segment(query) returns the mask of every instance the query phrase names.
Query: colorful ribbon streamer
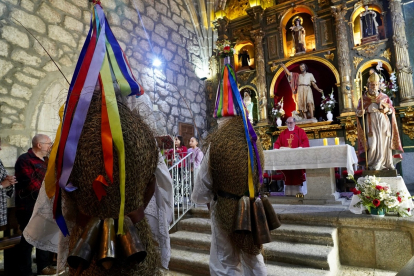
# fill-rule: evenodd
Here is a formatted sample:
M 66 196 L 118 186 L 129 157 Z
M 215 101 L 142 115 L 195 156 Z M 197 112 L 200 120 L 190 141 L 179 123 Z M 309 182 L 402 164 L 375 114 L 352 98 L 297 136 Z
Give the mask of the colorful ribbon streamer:
M 255 155 L 257 162 L 257 166 L 259 177 L 259 182 L 263 184 L 261 163 L 257 148 L 257 136 L 248 118 L 247 110 L 242 99 L 238 88 L 234 71 L 230 64 L 230 58 L 226 56 L 224 63 L 224 67 L 221 74 L 221 79 L 218 88 L 214 117 L 217 118 L 228 116 L 242 116 L 244 126 L 246 139 L 248 146 L 248 179 L 249 195 L 252 200 L 255 196 L 253 178 L 253 172 L 255 171 L 254 164 L 254 158 L 253 154 Z
M 61 211 L 61 198 L 60 189 L 71 192 L 77 189 L 68 181 L 72 172 L 78 145 L 89 107 L 98 81 L 102 90 L 101 133 L 101 139 L 105 164 L 105 171 L 109 179 L 113 183 L 113 149 L 112 144 L 114 144 L 119 158 L 119 174 L 121 202 L 118 223 L 118 234 L 123 234 L 123 225 L 125 198 L 125 151 L 120 118 L 115 95 L 114 80 L 118 84 L 123 95 L 134 95 L 138 97 L 144 93 L 142 87 L 137 83 L 127 59 L 109 25 L 99 1 L 95 1 L 91 14 L 90 29 L 79 58 L 69 90 L 62 122 L 56 136 L 56 141 L 51 154 L 51 161 L 57 160 L 48 167 L 46 188 L 49 198 L 55 196 L 54 205 L 54 216 L 64 236 L 68 234 L 66 224 Z M 92 185 L 100 198 L 106 194 L 104 188 L 106 182 L 102 176 L 98 176 L 96 181 Z M 97 182 L 105 184 L 98 187 Z M 56 168 L 56 179 L 53 177 Z M 103 179 L 105 182 L 99 181 Z

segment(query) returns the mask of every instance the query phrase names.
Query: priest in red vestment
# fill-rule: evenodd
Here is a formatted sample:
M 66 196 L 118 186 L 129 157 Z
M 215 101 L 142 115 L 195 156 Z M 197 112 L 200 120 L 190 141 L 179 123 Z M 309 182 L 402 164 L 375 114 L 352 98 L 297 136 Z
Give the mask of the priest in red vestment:
M 307 136 L 304 130 L 299 127 L 295 125 L 296 120 L 292 117 L 289 117 L 286 122 L 288 128 L 281 132 L 277 140 L 274 144 L 274 149 L 287 148 L 309 147 L 309 141 Z M 305 169 L 298 169 L 296 170 L 283 170 L 282 172 L 285 177 L 285 185 L 290 186 L 285 188 L 285 195 L 295 195 L 298 193 L 302 193 L 306 194 L 306 191 L 302 191 L 302 186 L 304 181 L 306 180 L 305 175 Z M 297 187 L 290 187 L 295 186 Z

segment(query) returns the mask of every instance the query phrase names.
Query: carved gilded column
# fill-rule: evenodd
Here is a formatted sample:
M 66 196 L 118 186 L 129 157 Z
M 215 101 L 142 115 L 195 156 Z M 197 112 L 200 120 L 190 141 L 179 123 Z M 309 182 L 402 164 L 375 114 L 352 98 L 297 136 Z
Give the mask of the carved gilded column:
M 401 105 L 412 105 L 414 102 L 414 95 L 412 69 L 410 65 L 408 50 L 408 43 L 406 38 L 405 29 L 405 22 L 403 17 L 401 4 L 401 0 L 389 0 L 390 3 L 391 17 L 393 28 L 393 42 L 395 50 L 396 70 L 397 79 L 399 87 L 400 96 L 401 100 Z
M 343 104 L 343 108 L 340 114 L 354 111 L 353 110 L 353 107 L 351 89 L 351 69 L 349 59 L 349 49 L 348 40 L 347 23 L 345 19 L 346 12 L 345 6 L 341 5 L 333 6 L 331 8 L 332 15 L 335 17 L 336 25 L 337 45 L 338 59 L 339 69 L 341 80 L 341 88 Z
M 279 56 L 281 57 L 285 57 L 283 41 L 283 37 L 284 35 L 283 30 L 279 25 L 278 29 L 279 37 Z
M 314 49 L 316 49 L 317 50 L 320 46 L 318 27 L 318 23 L 317 21 L 318 17 L 316 16 L 312 16 L 311 19 L 313 23 L 314 30 L 315 42 Z
M 259 123 L 267 124 L 267 101 L 266 77 L 264 56 L 263 45 L 263 41 L 264 33 L 261 29 L 257 30 L 251 31 L 251 34 L 255 41 L 255 55 L 257 83 L 258 96 L 259 114 L 260 114 Z

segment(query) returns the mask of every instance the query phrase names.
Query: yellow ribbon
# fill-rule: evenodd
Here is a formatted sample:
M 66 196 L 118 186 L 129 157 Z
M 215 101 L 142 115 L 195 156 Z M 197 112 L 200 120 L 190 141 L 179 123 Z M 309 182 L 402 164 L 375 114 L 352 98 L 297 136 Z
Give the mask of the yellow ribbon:
M 62 123 L 65 105 L 64 103 L 59 110 L 60 123 L 57 130 L 54 144 L 53 145 L 49 158 L 47 171 L 45 175 L 45 187 L 46 193 L 49 198 L 51 198 L 55 195 L 56 187 L 55 169 L 56 163 L 56 157 L 59 145 L 61 133 Z
M 109 63 L 107 54 L 105 56 L 102 67 L 100 73 L 104 88 L 109 121 L 113 140 L 119 156 L 119 166 L 120 188 L 120 193 L 121 199 L 119 215 L 118 222 L 118 234 L 124 234 L 123 227 L 124 218 L 125 198 L 125 151 L 120 118 L 114 89 L 112 79 Z
M 255 196 L 255 193 L 253 181 L 253 176 L 251 166 L 250 158 L 248 156 L 248 181 L 249 193 L 250 199 L 252 199 L 253 200 Z
M 112 61 L 111 63 L 114 74 L 118 84 L 120 86 L 121 94 L 125 96 L 127 96 L 132 93 L 131 92 L 131 88 L 128 82 L 122 73 L 116 60 L 116 58 L 112 48 L 109 42 L 107 40 L 106 43 L 107 52 L 109 56 L 109 60 Z

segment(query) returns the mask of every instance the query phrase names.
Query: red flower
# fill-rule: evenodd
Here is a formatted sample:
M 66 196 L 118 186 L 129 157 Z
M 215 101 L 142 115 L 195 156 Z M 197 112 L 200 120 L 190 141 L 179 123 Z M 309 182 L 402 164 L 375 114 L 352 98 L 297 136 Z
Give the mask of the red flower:
M 400 204 L 402 200 L 401 197 L 398 196 L 397 199 L 399 202 Z
M 225 51 L 229 51 L 230 50 L 230 46 L 226 46 L 222 49 Z
M 409 208 L 407 208 L 407 210 L 409 213 L 411 209 Z
M 350 191 L 353 192 L 354 196 L 355 195 L 361 194 L 361 191 L 360 191 L 355 188 L 351 188 Z
M 376 199 L 373 200 L 373 204 L 376 208 L 377 207 L 381 204 L 380 200 Z
M 384 187 L 379 185 L 376 185 L 376 189 L 382 191 L 380 190 L 384 190 Z
M 385 186 L 383 187 L 385 191 L 389 190 L 389 187 Z
M 370 197 L 368 196 L 365 197 L 368 199 L 370 199 Z
M 400 193 L 398 192 L 396 193 L 397 197 Z

